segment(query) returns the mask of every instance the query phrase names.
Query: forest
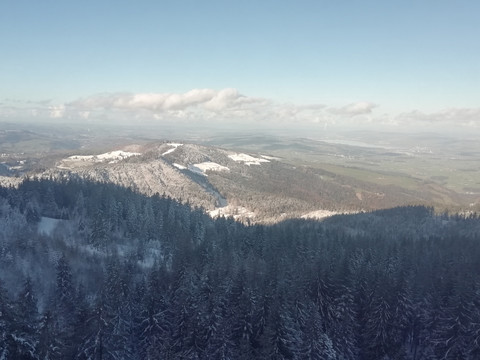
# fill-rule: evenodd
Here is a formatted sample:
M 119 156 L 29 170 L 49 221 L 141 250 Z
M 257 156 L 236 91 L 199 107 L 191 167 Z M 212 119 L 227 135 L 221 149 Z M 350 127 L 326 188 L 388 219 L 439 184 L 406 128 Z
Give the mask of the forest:
M 421 206 L 400 207 L 351 215 L 339 215 L 320 221 L 294 219 L 271 225 L 243 224 L 228 218 L 212 219 L 201 209 L 180 203 L 162 194 L 147 196 L 131 189 L 72 176 L 61 179 L 26 179 L 17 187 L 0 187 L 0 359 L 346 359 L 376 360 L 480 359 L 480 217 L 476 214 L 437 214 L 432 208 Z

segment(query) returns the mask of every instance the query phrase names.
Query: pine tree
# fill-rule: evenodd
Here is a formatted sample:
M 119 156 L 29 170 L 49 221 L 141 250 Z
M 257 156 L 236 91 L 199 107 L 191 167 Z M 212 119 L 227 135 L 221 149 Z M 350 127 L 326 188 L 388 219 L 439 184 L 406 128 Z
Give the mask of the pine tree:
M 109 221 L 105 213 L 102 209 L 98 209 L 93 220 L 92 226 L 89 238 L 88 240 L 90 245 L 102 251 L 106 251 L 107 248 L 110 242 L 110 228 Z
M 3 286 L 2 282 L 0 282 L 0 359 L 9 359 L 12 355 L 13 350 L 12 345 L 13 340 L 11 336 L 12 330 L 14 327 L 14 309 L 9 296 L 6 290 Z
M 91 315 L 87 320 L 85 325 L 87 330 L 86 336 L 79 345 L 77 351 L 76 359 L 83 360 L 115 360 L 120 358 L 117 357 L 105 347 L 105 334 L 108 323 L 105 318 L 105 314 L 102 299 L 98 299 L 97 303 Z
M 11 354 L 12 358 L 19 359 L 34 359 L 36 355 L 37 337 L 38 317 L 37 300 L 34 292 L 31 278 L 27 277 L 24 282 L 23 287 L 17 298 L 15 315 L 16 313 L 15 329 L 12 329 L 12 336 L 15 342 L 15 353 Z
M 173 331 L 172 336 L 173 346 L 177 357 L 190 357 L 202 350 L 198 348 L 198 343 L 201 339 L 197 339 L 198 319 L 197 313 L 198 290 L 197 286 L 198 282 L 198 277 L 196 273 L 193 269 L 186 269 L 180 273 L 178 279 L 174 282 L 173 303 L 174 305 L 172 309 L 174 315 L 173 324 Z
M 88 330 L 87 323 L 88 319 L 92 316 L 92 309 L 87 301 L 86 294 L 84 286 L 80 284 L 77 289 L 75 293 L 74 301 L 75 305 L 75 311 L 73 323 L 74 332 L 72 337 L 76 355 L 80 354 L 80 346 L 85 338 L 88 337 Z
M 231 326 L 226 315 L 227 309 L 226 299 L 224 294 L 214 294 L 212 293 L 208 300 L 207 311 L 204 324 L 205 330 L 203 334 L 205 346 L 205 357 L 217 360 L 233 359 L 233 354 L 234 344 L 231 339 L 232 337 L 232 331 Z
M 61 354 L 66 357 L 71 357 L 74 350 L 74 345 L 72 342 L 74 331 L 74 318 L 75 310 L 74 295 L 75 295 L 72 277 L 72 272 L 70 267 L 64 254 L 58 261 L 56 268 L 56 286 L 54 295 L 52 312 L 55 318 L 56 324 L 58 331 L 58 340 L 61 344 Z
M 392 341 L 395 340 L 392 330 L 392 318 L 393 318 L 391 305 L 389 303 L 383 296 L 377 296 L 373 302 L 371 312 L 367 321 L 366 328 L 366 340 L 369 344 L 368 347 L 369 357 L 373 359 L 380 359 L 392 351 Z
M 270 318 L 265 332 L 266 342 L 265 352 L 264 356 L 268 359 L 294 359 L 299 351 L 298 347 L 300 342 L 295 326 L 290 309 L 284 304 L 277 302 L 272 308 Z
M 55 319 L 51 311 L 47 310 L 41 317 L 39 325 L 38 338 L 39 340 L 37 350 L 38 358 L 41 360 L 60 360 L 64 358 L 61 351 L 64 345 L 60 340 L 60 334 L 59 334 Z
M 105 322 L 105 326 L 103 329 L 103 346 L 112 357 L 119 359 L 130 359 L 132 355 L 126 345 L 129 341 L 130 333 L 133 327 L 131 315 L 128 301 L 129 291 L 129 286 L 125 275 L 119 262 L 118 258 L 114 256 L 110 258 L 107 264 L 107 270 L 103 292 L 103 318 Z
M 59 211 L 55 198 L 55 193 L 54 186 L 51 182 L 46 190 L 43 200 L 43 212 L 44 216 L 50 217 L 53 218 L 57 218 L 59 215 Z
M 304 316 L 300 344 L 300 349 L 298 355 L 298 359 L 307 360 L 333 360 L 339 358 L 334 348 L 332 341 L 324 331 L 321 317 L 314 303 L 308 302 L 306 306 Z
M 441 309 L 440 319 L 434 333 L 435 344 L 435 351 L 440 358 L 448 360 L 465 359 L 469 359 L 469 353 L 474 353 L 475 341 L 476 336 L 473 331 L 473 318 L 478 310 L 475 308 L 473 288 L 460 283 L 458 279 L 454 287 L 453 294 L 447 298 Z
M 172 311 L 173 304 L 171 298 L 171 294 L 167 286 L 163 271 L 156 263 L 150 272 L 145 293 L 142 302 L 141 312 L 138 317 L 137 322 L 137 331 L 141 357 L 144 359 L 152 359 L 172 356 L 172 348 L 171 337 L 173 316 Z

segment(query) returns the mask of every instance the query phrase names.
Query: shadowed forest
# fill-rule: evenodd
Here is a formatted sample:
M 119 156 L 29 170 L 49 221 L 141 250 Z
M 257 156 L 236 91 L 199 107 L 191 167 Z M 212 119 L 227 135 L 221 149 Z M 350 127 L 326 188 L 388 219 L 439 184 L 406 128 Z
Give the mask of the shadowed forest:
M 160 195 L 148 197 L 132 190 L 113 185 L 72 178 L 62 181 L 29 179 L 16 188 L 0 188 L 0 359 L 393 359 L 480 359 L 480 219 L 476 214 L 462 215 L 435 214 L 433 209 L 421 206 L 397 208 L 353 215 L 339 215 L 320 222 L 308 220 L 291 220 L 273 225 L 245 225 L 226 218 L 212 219 L 202 211 Z

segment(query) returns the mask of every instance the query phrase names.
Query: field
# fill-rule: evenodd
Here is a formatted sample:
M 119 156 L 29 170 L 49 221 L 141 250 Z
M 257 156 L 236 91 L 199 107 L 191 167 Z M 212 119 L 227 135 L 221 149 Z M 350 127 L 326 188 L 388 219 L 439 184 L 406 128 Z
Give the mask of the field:
M 255 136 L 240 136 L 228 138 L 211 138 L 208 143 L 231 148 L 254 151 L 280 157 L 284 161 L 296 166 L 310 167 L 353 179 L 361 183 L 375 184 L 381 186 L 393 186 L 412 191 L 427 192 L 435 202 L 442 203 L 448 208 L 476 209 L 480 200 L 480 144 L 474 138 L 462 137 L 449 137 L 430 134 L 415 135 L 362 133 L 352 133 L 345 135 L 321 139 Z

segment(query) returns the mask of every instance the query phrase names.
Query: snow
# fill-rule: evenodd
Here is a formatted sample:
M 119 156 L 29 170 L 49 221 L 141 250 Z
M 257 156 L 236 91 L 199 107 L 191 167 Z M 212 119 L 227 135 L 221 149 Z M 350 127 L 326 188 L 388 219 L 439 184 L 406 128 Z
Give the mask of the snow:
M 192 165 L 191 165 L 187 168 L 191 171 L 206 176 L 205 172 L 209 171 L 227 171 L 231 170 L 227 167 L 221 165 L 214 162 L 201 162 L 203 163 L 199 163 Z
M 129 157 L 142 155 L 139 153 L 127 152 L 120 150 L 116 151 L 115 151 L 97 155 L 97 158 L 103 161 L 108 160 L 122 160 Z
M 121 150 L 114 151 L 105 153 L 97 155 L 74 155 L 67 158 L 66 160 L 88 161 L 89 162 L 101 162 L 108 161 L 111 163 L 128 158 L 134 156 L 138 156 L 142 153 L 132 152 L 128 152 Z
M 58 225 L 62 220 L 53 218 L 45 217 L 41 217 L 40 221 L 38 224 L 38 233 L 41 234 L 51 236 L 53 232 Z
M 264 158 L 256 158 L 246 154 L 242 153 L 238 154 L 236 154 L 228 155 L 228 157 L 237 162 L 245 162 L 243 163 L 249 166 L 252 165 L 261 165 L 261 163 L 270 162 L 270 161 Z
M 194 164 L 194 166 L 200 169 L 204 172 L 209 171 L 227 171 L 231 170 L 227 167 L 221 165 L 214 162 L 204 162 L 202 163 Z
M 272 156 L 262 155 L 260 156 L 263 158 L 269 160 L 281 160 L 280 158 Z
M 0 186 L 7 187 L 11 186 L 16 187 L 23 181 L 23 178 L 18 177 L 14 177 L 0 176 Z
M 208 212 L 208 213 L 212 218 L 223 217 L 232 217 L 237 220 L 237 219 L 242 218 L 249 218 L 251 219 L 255 217 L 255 213 L 242 206 L 238 206 L 228 205 L 227 206 L 219 208 L 216 209 Z
M 88 155 L 84 156 L 78 155 L 75 155 L 68 157 L 67 160 L 76 160 L 85 161 L 89 161 L 93 160 L 94 156 L 95 155 Z
M 168 150 L 163 153 L 162 152 L 162 157 L 163 156 L 167 155 L 171 153 L 177 149 L 177 147 L 184 145 L 180 143 L 169 143 L 166 145 L 172 146 L 172 148 Z
M 340 214 L 352 214 L 357 212 L 351 211 L 347 211 L 339 212 L 335 211 L 325 210 L 321 209 L 323 210 L 318 210 L 310 212 L 302 216 L 301 217 L 301 218 L 306 219 L 313 219 L 318 220 Z
M 176 163 L 173 163 L 173 167 L 174 166 L 179 169 L 182 170 L 184 170 L 188 168 L 184 166 Z
M 121 150 L 113 151 L 97 155 L 74 155 L 62 160 L 62 162 L 56 166 L 60 169 L 69 169 L 74 168 L 80 166 L 87 166 L 92 163 L 98 163 L 107 162 L 111 164 L 116 163 L 130 157 L 142 155 L 141 153 L 137 152 L 130 152 Z

